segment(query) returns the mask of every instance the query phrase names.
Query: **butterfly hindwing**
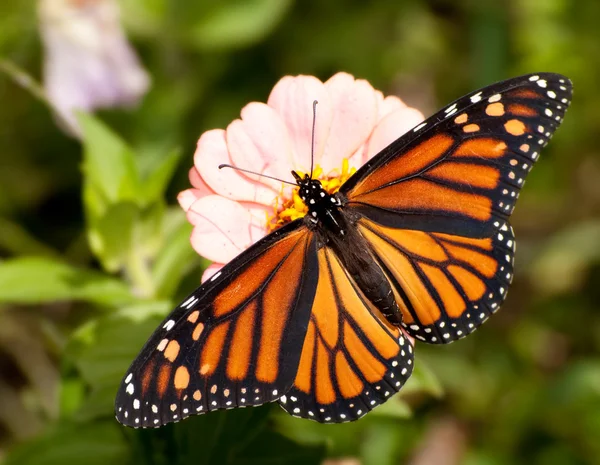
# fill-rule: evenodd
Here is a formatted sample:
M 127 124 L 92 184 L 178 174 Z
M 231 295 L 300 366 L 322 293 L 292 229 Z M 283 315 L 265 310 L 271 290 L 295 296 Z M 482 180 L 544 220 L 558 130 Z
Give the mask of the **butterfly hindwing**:
M 331 249 L 324 247 L 318 251 L 319 279 L 297 374 L 292 388 L 278 402 L 289 414 L 327 423 L 335 423 L 355 420 L 387 400 L 402 387 L 412 372 L 414 355 L 412 345 L 399 328 L 390 325 L 381 314 L 367 300 Z
M 257 405 L 275 400 L 289 389 L 294 380 L 317 283 L 316 241 L 313 234 L 297 221 L 267 237 L 240 255 L 191 295 L 169 315 L 149 340 L 126 374 L 117 395 L 116 416 L 121 423 L 136 427 L 155 427 L 196 414 L 224 408 Z
M 364 218 L 359 221 L 359 230 L 368 241 L 378 262 L 385 272 L 394 289 L 403 317 L 403 326 L 408 332 L 419 340 L 432 343 L 448 343 L 468 335 L 495 313 L 506 297 L 508 286 L 512 280 L 514 247 L 514 238 L 511 227 L 505 222 L 500 228 L 500 232 L 489 238 L 477 239 L 447 234 L 383 227 Z
M 503 301 L 512 277 L 514 242 L 512 229 L 508 221 L 526 177 L 540 152 L 560 124 L 571 99 L 571 82 L 563 76 L 547 72 L 519 77 L 492 85 L 457 100 L 394 142 L 357 171 L 340 189 L 347 211 L 359 218 L 358 224 L 393 285 L 400 301 L 407 331 L 416 338 L 433 343 L 451 342 L 470 333 L 493 313 Z

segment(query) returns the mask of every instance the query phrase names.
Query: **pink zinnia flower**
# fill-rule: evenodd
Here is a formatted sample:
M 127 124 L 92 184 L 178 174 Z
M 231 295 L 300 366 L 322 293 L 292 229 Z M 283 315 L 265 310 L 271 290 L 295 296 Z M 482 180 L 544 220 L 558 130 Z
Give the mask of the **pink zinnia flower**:
M 192 246 L 201 255 L 215 262 L 204 272 L 204 281 L 238 254 L 280 225 L 304 215 L 305 210 L 293 187 L 263 177 L 259 177 L 228 169 L 219 170 L 218 166 L 224 163 L 293 181 L 289 171 L 309 172 L 311 163 L 312 101 L 318 100 L 315 134 L 314 160 L 317 167 L 313 176 L 321 179 L 325 188 L 333 193 L 358 168 L 394 140 L 423 120 L 421 112 L 405 105 L 399 98 L 392 96 L 385 97 L 367 82 L 345 73 L 338 73 L 324 83 L 312 76 L 283 77 L 274 87 L 266 103 L 252 102 L 242 109 L 241 118 L 230 123 L 226 130 L 218 129 L 207 131 L 200 137 L 189 177 L 193 188 L 180 192 L 178 200 L 194 227 L 191 239 Z

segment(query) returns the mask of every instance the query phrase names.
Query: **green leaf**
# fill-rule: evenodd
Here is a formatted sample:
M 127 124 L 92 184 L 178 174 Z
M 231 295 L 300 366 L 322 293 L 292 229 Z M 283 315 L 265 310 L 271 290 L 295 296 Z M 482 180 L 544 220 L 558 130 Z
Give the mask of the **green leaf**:
M 103 123 L 92 115 L 84 113 L 78 113 L 78 119 L 83 131 L 84 157 L 83 170 L 85 177 L 85 182 L 93 185 L 108 204 L 116 203 L 125 200 L 140 201 L 140 182 L 133 152 L 129 146 L 117 135 Z
M 443 396 L 444 390 L 440 382 L 437 377 L 421 357 L 415 364 L 413 372 L 411 376 L 402 390 L 403 395 L 409 395 L 413 393 L 420 393 L 424 392 L 434 397 L 439 398 Z
M 128 463 L 130 459 L 130 453 L 119 425 L 112 420 L 100 423 L 76 425 L 61 425 L 57 429 L 48 431 L 44 436 L 25 443 L 13 449 L 6 458 L 5 465 L 57 465 L 78 464 L 95 465 L 118 464 Z
M 80 300 L 87 301 L 101 305 L 118 306 L 136 301 L 123 282 L 98 272 L 76 268 L 64 263 L 47 258 L 33 257 L 26 257 L 3 261 L 0 265 L 0 302 L 5 302 L 27 304 L 74 300 Z
M 245 47 L 259 41 L 270 33 L 281 21 L 291 5 L 291 0 L 253 0 L 247 1 L 233 0 L 225 2 L 218 2 L 217 7 L 203 16 L 202 20 L 195 25 L 189 35 L 191 42 L 199 48 L 209 50 Z
M 589 268 L 600 261 L 600 220 L 589 220 L 564 228 L 549 240 L 545 242 L 542 249 L 530 268 L 531 283 L 543 293 L 548 294 L 555 294 L 568 292 L 581 288 L 584 282 Z
M 164 157 L 158 162 L 153 170 L 144 180 L 142 184 L 143 198 L 147 204 L 163 200 L 168 185 L 177 167 L 182 154 L 180 150 L 174 150 Z
M 409 406 L 399 395 L 396 395 L 390 399 L 373 410 L 370 414 L 373 417 L 379 417 L 400 418 L 404 419 L 412 417 L 412 412 Z
M 108 206 L 102 215 L 96 218 L 90 219 L 88 231 L 88 235 L 90 246 L 95 254 L 102 262 L 103 267 L 108 271 L 112 272 L 116 272 L 123 268 L 128 259 L 129 254 L 132 246 L 134 225 L 138 219 L 140 214 L 140 210 L 134 203 L 128 202 L 124 202 Z
M 268 414 L 277 407 L 271 404 L 255 408 L 240 409 L 212 412 L 208 415 L 195 416 L 177 424 L 171 424 L 159 429 L 139 430 L 131 434 L 136 456 L 146 455 L 154 458 L 153 463 L 165 464 L 224 465 L 261 465 L 265 464 L 282 465 L 321 465 L 324 455 L 324 447 L 320 445 L 301 445 L 294 441 L 268 429 Z M 198 447 L 200 439 L 202 446 Z
M 160 297 L 171 297 L 175 291 L 184 274 L 200 262 L 200 258 L 190 245 L 190 235 L 193 227 L 185 221 L 183 215 L 179 215 L 183 220 L 166 238 L 164 246 L 159 252 L 156 258 L 152 272 L 153 280 L 156 287 L 156 295 Z

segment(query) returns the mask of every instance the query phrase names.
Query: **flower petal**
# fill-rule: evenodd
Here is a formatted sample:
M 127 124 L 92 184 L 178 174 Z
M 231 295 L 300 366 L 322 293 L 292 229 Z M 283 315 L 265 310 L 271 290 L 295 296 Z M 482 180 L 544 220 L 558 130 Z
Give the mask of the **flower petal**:
M 227 146 L 232 160 L 235 166 L 248 169 L 293 182 L 290 172 L 294 167 L 293 152 L 287 133 L 287 129 L 280 117 L 274 109 L 263 103 L 253 102 L 245 106 L 241 113 L 242 119 L 233 121 L 227 128 L 226 136 Z M 271 186 L 279 191 L 282 183 L 258 176 L 246 175 L 254 180 Z
M 356 80 L 349 73 L 337 73 L 324 84 L 330 94 L 333 111 L 333 117 L 331 127 L 324 154 L 320 161 L 325 173 L 341 167 L 343 159 L 351 157 L 370 135 L 377 121 L 377 95 L 371 85 L 365 80 Z
M 392 95 L 384 98 L 379 102 L 378 111 L 379 109 L 379 120 L 383 119 L 387 115 L 397 110 L 408 107 L 400 98 Z
M 424 118 L 421 112 L 413 108 L 403 107 L 389 114 L 380 121 L 375 128 L 368 142 L 365 153 L 365 162 L 398 138 L 424 120 Z
M 287 129 L 293 152 L 293 168 L 306 172 L 310 169 L 311 162 L 310 158 L 311 152 L 313 117 L 313 100 L 318 101 L 315 131 L 314 164 L 320 163 L 331 125 L 333 112 L 329 95 L 323 83 L 313 76 L 300 76 L 294 77 L 286 76 L 275 85 L 268 99 L 268 105 L 275 109 L 282 119 Z
M 178 202 L 184 211 L 187 212 L 193 204 L 203 196 L 200 190 L 192 188 L 180 192 L 177 197 Z
M 247 248 L 258 238 L 266 234 L 265 208 L 256 205 L 252 207 L 218 195 L 210 195 L 197 200 L 188 211 L 188 219 L 194 226 L 191 238 L 192 247 L 201 255 L 210 260 L 221 263 L 226 263 Z M 259 212 L 263 212 L 262 218 Z
M 266 205 L 271 205 L 277 195 L 276 191 L 261 183 L 252 180 L 230 168 L 219 169 L 219 165 L 225 163 L 232 164 L 227 148 L 224 130 L 216 129 L 205 132 L 200 138 L 194 158 L 195 166 L 203 180 L 217 194 L 233 200 L 240 200 L 256 202 Z

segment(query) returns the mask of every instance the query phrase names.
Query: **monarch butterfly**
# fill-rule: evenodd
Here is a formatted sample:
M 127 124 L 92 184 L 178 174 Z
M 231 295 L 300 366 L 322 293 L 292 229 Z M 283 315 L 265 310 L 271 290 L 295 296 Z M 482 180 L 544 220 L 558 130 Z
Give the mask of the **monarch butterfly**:
M 172 312 L 150 338 L 125 375 L 116 398 L 116 419 L 132 427 L 155 427 L 196 414 L 219 409 L 250 406 L 276 401 L 290 414 L 330 424 L 358 419 L 399 391 L 413 371 L 413 345 L 400 328 L 418 340 L 435 344 L 448 343 L 470 334 L 500 308 L 512 279 L 515 242 L 509 219 L 525 177 L 561 121 L 572 97 L 571 81 L 559 74 L 539 73 L 503 81 L 460 98 L 390 144 L 351 176 L 334 195 L 324 190 L 319 180 L 292 172 L 308 214 L 273 232 L 239 255 L 197 289 Z

